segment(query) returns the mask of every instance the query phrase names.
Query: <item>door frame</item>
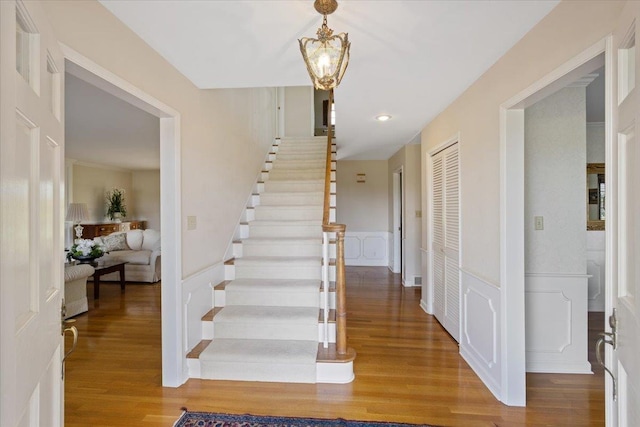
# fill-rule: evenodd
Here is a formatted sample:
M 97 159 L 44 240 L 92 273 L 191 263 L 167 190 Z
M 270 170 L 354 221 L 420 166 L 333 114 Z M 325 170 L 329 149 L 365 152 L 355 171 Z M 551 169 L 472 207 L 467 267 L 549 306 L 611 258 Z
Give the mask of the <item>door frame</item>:
M 500 334 L 501 345 L 501 401 L 511 406 L 526 406 L 526 401 L 525 297 L 524 256 L 524 109 L 587 73 L 605 65 L 605 143 L 608 157 L 611 149 L 612 133 L 611 113 L 613 105 L 612 80 L 612 36 L 607 36 L 560 66 L 507 101 L 500 105 L 500 284 L 501 304 L 500 321 L 502 326 Z M 609 284 L 612 267 L 610 227 L 606 227 L 606 306 L 611 307 L 612 297 Z M 612 182 L 607 171 L 606 182 Z M 607 352 L 611 351 L 607 345 Z
M 402 281 L 404 285 L 405 275 L 403 245 L 404 240 L 403 236 L 405 220 L 404 215 L 404 187 L 402 178 L 404 166 L 401 166 L 393 172 L 393 252 L 392 273 L 402 273 Z
M 161 259 L 162 278 L 161 283 L 162 361 L 162 386 L 176 387 L 184 383 L 188 377 L 186 364 L 183 353 L 184 342 L 182 293 L 181 289 L 182 279 L 182 265 L 181 190 L 181 118 L 179 112 L 89 59 L 65 44 L 60 43 L 63 54 L 67 62 L 67 71 L 95 86 L 159 118 L 160 126 L 160 177 L 161 199 L 161 232 L 163 243 L 163 255 Z

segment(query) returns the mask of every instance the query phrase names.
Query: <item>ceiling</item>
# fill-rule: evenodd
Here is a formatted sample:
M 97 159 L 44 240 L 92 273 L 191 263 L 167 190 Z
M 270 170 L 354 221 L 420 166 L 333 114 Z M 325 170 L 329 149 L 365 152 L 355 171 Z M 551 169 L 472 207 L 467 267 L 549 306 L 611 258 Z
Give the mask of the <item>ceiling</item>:
M 65 157 L 83 162 L 133 170 L 160 169 L 160 130 L 159 119 L 69 73 L 65 73 Z
M 539 21 L 559 3 L 554 0 L 452 1 L 420 0 L 339 0 L 338 10 L 328 17 L 328 26 L 338 32 L 348 32 L 351 43 L 351 59 L 343 81 L 336 91 L 336 109 L 341 159 L 387 159 L 400 148 L 414 139 L 424 126 L 454 100 Z M 100 0 L 102 4 L 201 89 L 226 88 L 300 86 L 311 84 L 301 57 L 296 39 L 314 36 L 322 17 L 315 11 L 311 0 L 233 0 L 191 1 L 130 0 L 126 1 Z M 375 121 L 375 116 L 385 113 L 393 118 L 383 123 Z

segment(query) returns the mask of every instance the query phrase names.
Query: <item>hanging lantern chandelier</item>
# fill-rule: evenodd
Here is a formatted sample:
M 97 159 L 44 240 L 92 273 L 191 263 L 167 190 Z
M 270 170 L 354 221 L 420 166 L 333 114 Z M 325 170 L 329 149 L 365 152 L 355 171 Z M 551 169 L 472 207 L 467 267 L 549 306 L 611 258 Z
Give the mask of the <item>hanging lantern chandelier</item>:
M 338 5 L 336 0 L 315 0 L 314 7 L 323 17 L 323 22 L 317 33 L 317 39 L 311 38 L 298 39 L 302 55 L 315 88 L 323 90 L 331 90 L 339 85 L 348 65 L 350 44 L 347 33 L 333 34 L 333 30 L 327 26 L 327 16 L 335 11 Z

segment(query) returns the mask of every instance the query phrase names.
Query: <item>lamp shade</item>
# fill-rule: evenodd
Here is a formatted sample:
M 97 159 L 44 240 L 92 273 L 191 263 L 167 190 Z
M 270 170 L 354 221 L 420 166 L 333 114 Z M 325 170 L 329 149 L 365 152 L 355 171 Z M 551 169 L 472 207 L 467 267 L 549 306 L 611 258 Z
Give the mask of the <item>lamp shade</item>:
M 66 216 L 66 220 L 75 223 L 80 223 L 88 219 L 89 217 L 87 205 L 86 203 L 70 203 L 68 207 Z

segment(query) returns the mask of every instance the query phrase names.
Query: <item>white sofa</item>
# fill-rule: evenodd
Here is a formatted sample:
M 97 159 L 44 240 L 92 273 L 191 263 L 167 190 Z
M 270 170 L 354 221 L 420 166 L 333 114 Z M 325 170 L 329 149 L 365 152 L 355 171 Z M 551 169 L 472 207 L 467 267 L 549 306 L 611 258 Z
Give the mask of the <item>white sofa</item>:
M 128 282 L 142 282 L 155 283 L 161 279 L 161 240 L 159 231 L 151 229 L 135 230 L 113 233 L 107 236 L 93 238 L 98 242 L 104 244 L 109 252 L 97 261 L 124 261 L 128 262 L 125 266 L 125 280 Z M 119 273 L 111 273 L 101 277 L 101 280 L 114 281 L 119 280 Z M 125 235 L 124 239 L 121 237 L 112 237 L 119 235 Z M 127 242 L 123 246 L 123 240 Z
M 79 264 L 77 265 L 66 265 L 64 269 L 65 291 L 65 300 L 66 312 L 65 319 L 88 311 L 87 286 L 87 278 L 94 273 L 94 268 L 87 264 Z

